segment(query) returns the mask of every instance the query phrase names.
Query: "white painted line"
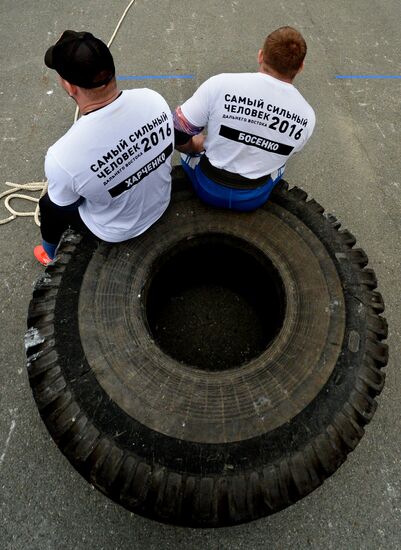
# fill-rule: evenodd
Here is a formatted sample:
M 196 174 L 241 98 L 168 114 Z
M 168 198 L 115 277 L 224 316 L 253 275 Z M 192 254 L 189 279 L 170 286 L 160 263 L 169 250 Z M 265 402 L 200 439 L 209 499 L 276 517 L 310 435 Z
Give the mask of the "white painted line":
M 1 456 L 0 457 L 0 467 L 1 467 L 4 461 L 10 442 L 12 434 L 16 426 L 16 421 L 14 420 L 12 420 L 9 432 L 5 445 L 4 450 Z

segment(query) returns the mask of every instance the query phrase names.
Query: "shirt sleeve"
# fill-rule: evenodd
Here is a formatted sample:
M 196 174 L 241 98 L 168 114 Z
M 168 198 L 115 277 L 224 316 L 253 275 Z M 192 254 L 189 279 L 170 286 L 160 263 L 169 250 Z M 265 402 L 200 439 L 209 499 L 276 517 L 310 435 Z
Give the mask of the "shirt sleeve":
M 300 152 L 309 140 L 314 130 L 316 122 L 316 117 L 313 109 L 311 108 L 310 116 L 309 117 L 305 135 L 304 138 L 294 152 Z
M 203 127 L 199 127 L 192 124 L 188 121 L 181 111 L 181 107 L 177 107 L 173 115 L 173 119 L 175 138 L 175 145 L 178 146 L 182 145 L 188 142 L 193 136 L 198 134 L 202 132 Z
M 310 126 L 308 128 L 308 139 L 307 137 L 308 141 L 314 130 L 316 122 L 316 117 L 315 113 L 312 108 L 311 111 L 310 122 Z
M 45 160 L 45 172 L 48 182 L 48 194 L 52 202 L 59 206 L 68 206 L 80 199 L 80 195 L 74 190 L 73 180 L 71 176 L 62 168 L 54 157 L 50 150 L 47 153 Z
M 181 109 L 182 113 L 189 123 L 197 127 L 206 127 L 209 119 L 210 111 L 209 97 L 211 78 L 202 84 L 188 100 L 181 105 Z

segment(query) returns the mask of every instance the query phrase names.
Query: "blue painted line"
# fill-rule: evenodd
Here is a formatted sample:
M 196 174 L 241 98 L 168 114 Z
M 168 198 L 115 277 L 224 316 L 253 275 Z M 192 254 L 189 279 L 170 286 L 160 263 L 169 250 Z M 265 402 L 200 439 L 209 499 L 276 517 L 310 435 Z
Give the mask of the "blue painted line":
M 157 80 L 166 79 L 193 79 L 195 75 L 120 75 L 115 78 L 118 80 L 148 80 L 153 79 Z
M 401 79 L 401 75 L 336 75 L 337 80 L 338 79 Z

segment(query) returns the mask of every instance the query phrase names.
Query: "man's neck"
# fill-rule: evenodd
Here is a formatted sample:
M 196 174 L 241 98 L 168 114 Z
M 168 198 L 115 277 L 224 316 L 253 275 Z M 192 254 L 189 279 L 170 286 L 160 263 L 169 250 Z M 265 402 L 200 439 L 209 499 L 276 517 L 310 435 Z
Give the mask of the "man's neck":
M 116 87 L 108 94 L 100 99 L 96 100 L 90 99 L 84 96 L 76 99 L 79 109 L 81 115 L 85 115 L 91 112 L 102 108 L 113 102 L 120 95 L 120 91 Z
M 260 65 L 259 72 L 271 76 L 276 79 L 287 83 L 292 84 L 292 83 L 294 79 L 281 74 L 269 67 L 265 65 Z

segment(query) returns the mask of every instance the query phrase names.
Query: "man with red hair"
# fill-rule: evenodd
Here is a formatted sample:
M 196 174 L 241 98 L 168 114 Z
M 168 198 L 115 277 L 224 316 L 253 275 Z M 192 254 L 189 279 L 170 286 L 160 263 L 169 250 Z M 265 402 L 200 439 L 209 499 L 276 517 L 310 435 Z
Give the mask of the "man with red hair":
M 266 202 L 272 190 L 283 174 L 287 160 L 294 154 L 302 149 L 312 134 L 315 124 L 315 115 L 313 109 L 293 85 L 294 78 L 302 70 L 307 49 L 304 38 L 296 29 L 287 26 L 279 28 L 267 36 L 262 49 L 258 53 L 259 71 L 254 73 L 242 73 L 222 74 L 212 77 L 202 84 L 190 99 L 176 109 L 174 114 L 175 146 L 181 153 L 182 164 L 198 195 L 203 201 L 214 206 L 244 211 L 255 209 Z M 207 136 L 201 133 L 207 126 Z

